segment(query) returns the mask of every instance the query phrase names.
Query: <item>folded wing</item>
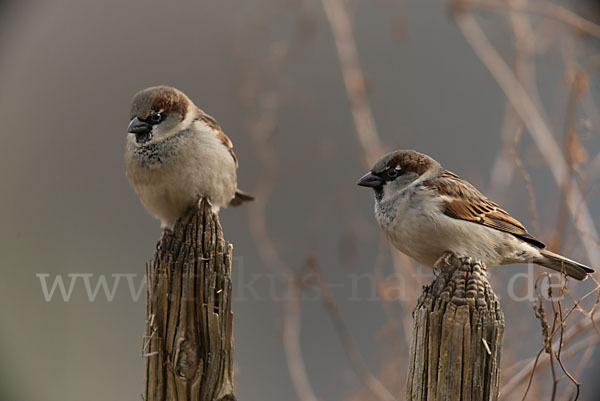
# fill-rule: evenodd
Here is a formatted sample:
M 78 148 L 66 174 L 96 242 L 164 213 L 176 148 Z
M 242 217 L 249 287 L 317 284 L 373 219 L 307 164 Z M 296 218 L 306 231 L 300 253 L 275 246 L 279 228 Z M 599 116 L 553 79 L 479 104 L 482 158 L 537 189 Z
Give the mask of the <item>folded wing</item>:
M 486 197 L 468 182 L 463 180 L 455 174 L 445 170 L 441 177 L 424 182 L 424 185 L 438 192 L 442 197 L 444 204 L 444 212 L 447 216 L 479 224 L 511 234 L 539 248 L 545 248 L 545 244 L 533 237 L 519 221 L 514 218 L 508 213 Z

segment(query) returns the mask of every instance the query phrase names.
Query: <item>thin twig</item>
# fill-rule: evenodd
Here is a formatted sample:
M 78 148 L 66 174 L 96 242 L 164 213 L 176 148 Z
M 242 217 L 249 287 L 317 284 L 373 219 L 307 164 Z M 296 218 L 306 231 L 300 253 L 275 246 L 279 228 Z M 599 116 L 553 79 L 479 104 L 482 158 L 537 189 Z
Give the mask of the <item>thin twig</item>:
M 500 392 L 503 398 L 507 396 L 520 387 L 517 387 L 528 378 L 532 372 L 549 363 L 549 358 L 548 354 L 539 355 L 539 358 L 531 358 L 529 362 L 505 383 L 502 387 Z M 572 323 L 570 328 L 565 332 L 562 339 L 564 344 L 567 344 L 592 327 L 592 319 L 588 318 L 582 318 Z M 600 311 L 597 311 L 593 317 L 596 318 L 600 317 Z M 554 348 L 558 347 L 558 340 L 553 343 Z M 541 351 L 545 350 L 543 347 Z

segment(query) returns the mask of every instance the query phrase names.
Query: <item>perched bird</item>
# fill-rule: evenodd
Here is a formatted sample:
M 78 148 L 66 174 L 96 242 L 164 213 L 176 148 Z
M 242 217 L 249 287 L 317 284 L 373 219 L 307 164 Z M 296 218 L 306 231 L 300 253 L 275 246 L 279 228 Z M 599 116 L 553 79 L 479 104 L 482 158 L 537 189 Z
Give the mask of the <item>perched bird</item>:
M 189 208 L 197 203 L 201 197 L 206 197 L 212 205 L 215 214 L 221 207 L 236 206 L 254 198 L 238 189 L 236 171 L 238 164 L 237 159 L 232 149 L 232 143 L 215 120 L 200 109 L 184 94 L 177 89 L 165 86 L 158 86 L 145 89 L 136 94 L 131 105 L 125 156 L 127 175 L 132 186 L 146 210 L 154 217 L 160 219 L 162 228 L 166 230 L 171 229 L 176 221 Z
M 431 157 L 411 150 L 400 150 L 386 155 L 376 162 L 371 170 L 358 181 L 358 185 L 373 188 L 375 192 L 375 213 L 377 221 L 391 243 L 399 250 L 425 266 L 439 266 L 445 256 L 451 253 L 457 256 L 468 256 L 483 261 L 487 267 L 507 264 L 532 262 L 566 274 L 579 280 L 584 280 L 588 273 L 595 272 L 591 268 L 544 249 L 545 245 L 528 233 L 522 224 L 481 193 L 471 184 L 445 169 Z

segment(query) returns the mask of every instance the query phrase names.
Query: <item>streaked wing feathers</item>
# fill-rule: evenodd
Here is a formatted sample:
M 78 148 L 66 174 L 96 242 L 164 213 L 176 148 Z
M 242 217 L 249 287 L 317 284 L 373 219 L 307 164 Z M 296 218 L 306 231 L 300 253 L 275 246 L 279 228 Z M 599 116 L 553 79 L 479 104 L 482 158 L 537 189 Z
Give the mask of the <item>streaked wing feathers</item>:
M 216 131 L 216 135 L 220 140 L 228 149 L 231 155 L 234 160 L 236 167 L 238 167 L 238 161 L 236 156 L 233 150 L 233 145 L 231 141 L 227 136 L 222 130 L 216 120 L 212 117 L 206 114 L 201 110 L 198 119 L 202 121 L 214 130 Z
M 445 209 L 444 212 L 447 216 L 480 224 L 495 229 L 509 233 L 540 248 L 545 248 L 544 244 L 529 234 L 523 225 L 495 203 L 491 201 L 470 184 L 453 173 L 448 171 L 444 171 L 441 177 L 424 182 L 424 185 L 433 189 L 443 196 Z

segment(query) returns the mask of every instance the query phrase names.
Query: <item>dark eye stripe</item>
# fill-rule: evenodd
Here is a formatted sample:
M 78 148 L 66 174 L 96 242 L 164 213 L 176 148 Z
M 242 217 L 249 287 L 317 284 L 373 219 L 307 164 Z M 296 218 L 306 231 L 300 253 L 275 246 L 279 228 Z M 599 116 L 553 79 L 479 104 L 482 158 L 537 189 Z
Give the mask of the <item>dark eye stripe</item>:
M 152 113 L 145 119 L 141 121 L 143 121 L 149 124 L 154 125 L 158 124 L 164 120 L 167 114 L 163 113 Z

